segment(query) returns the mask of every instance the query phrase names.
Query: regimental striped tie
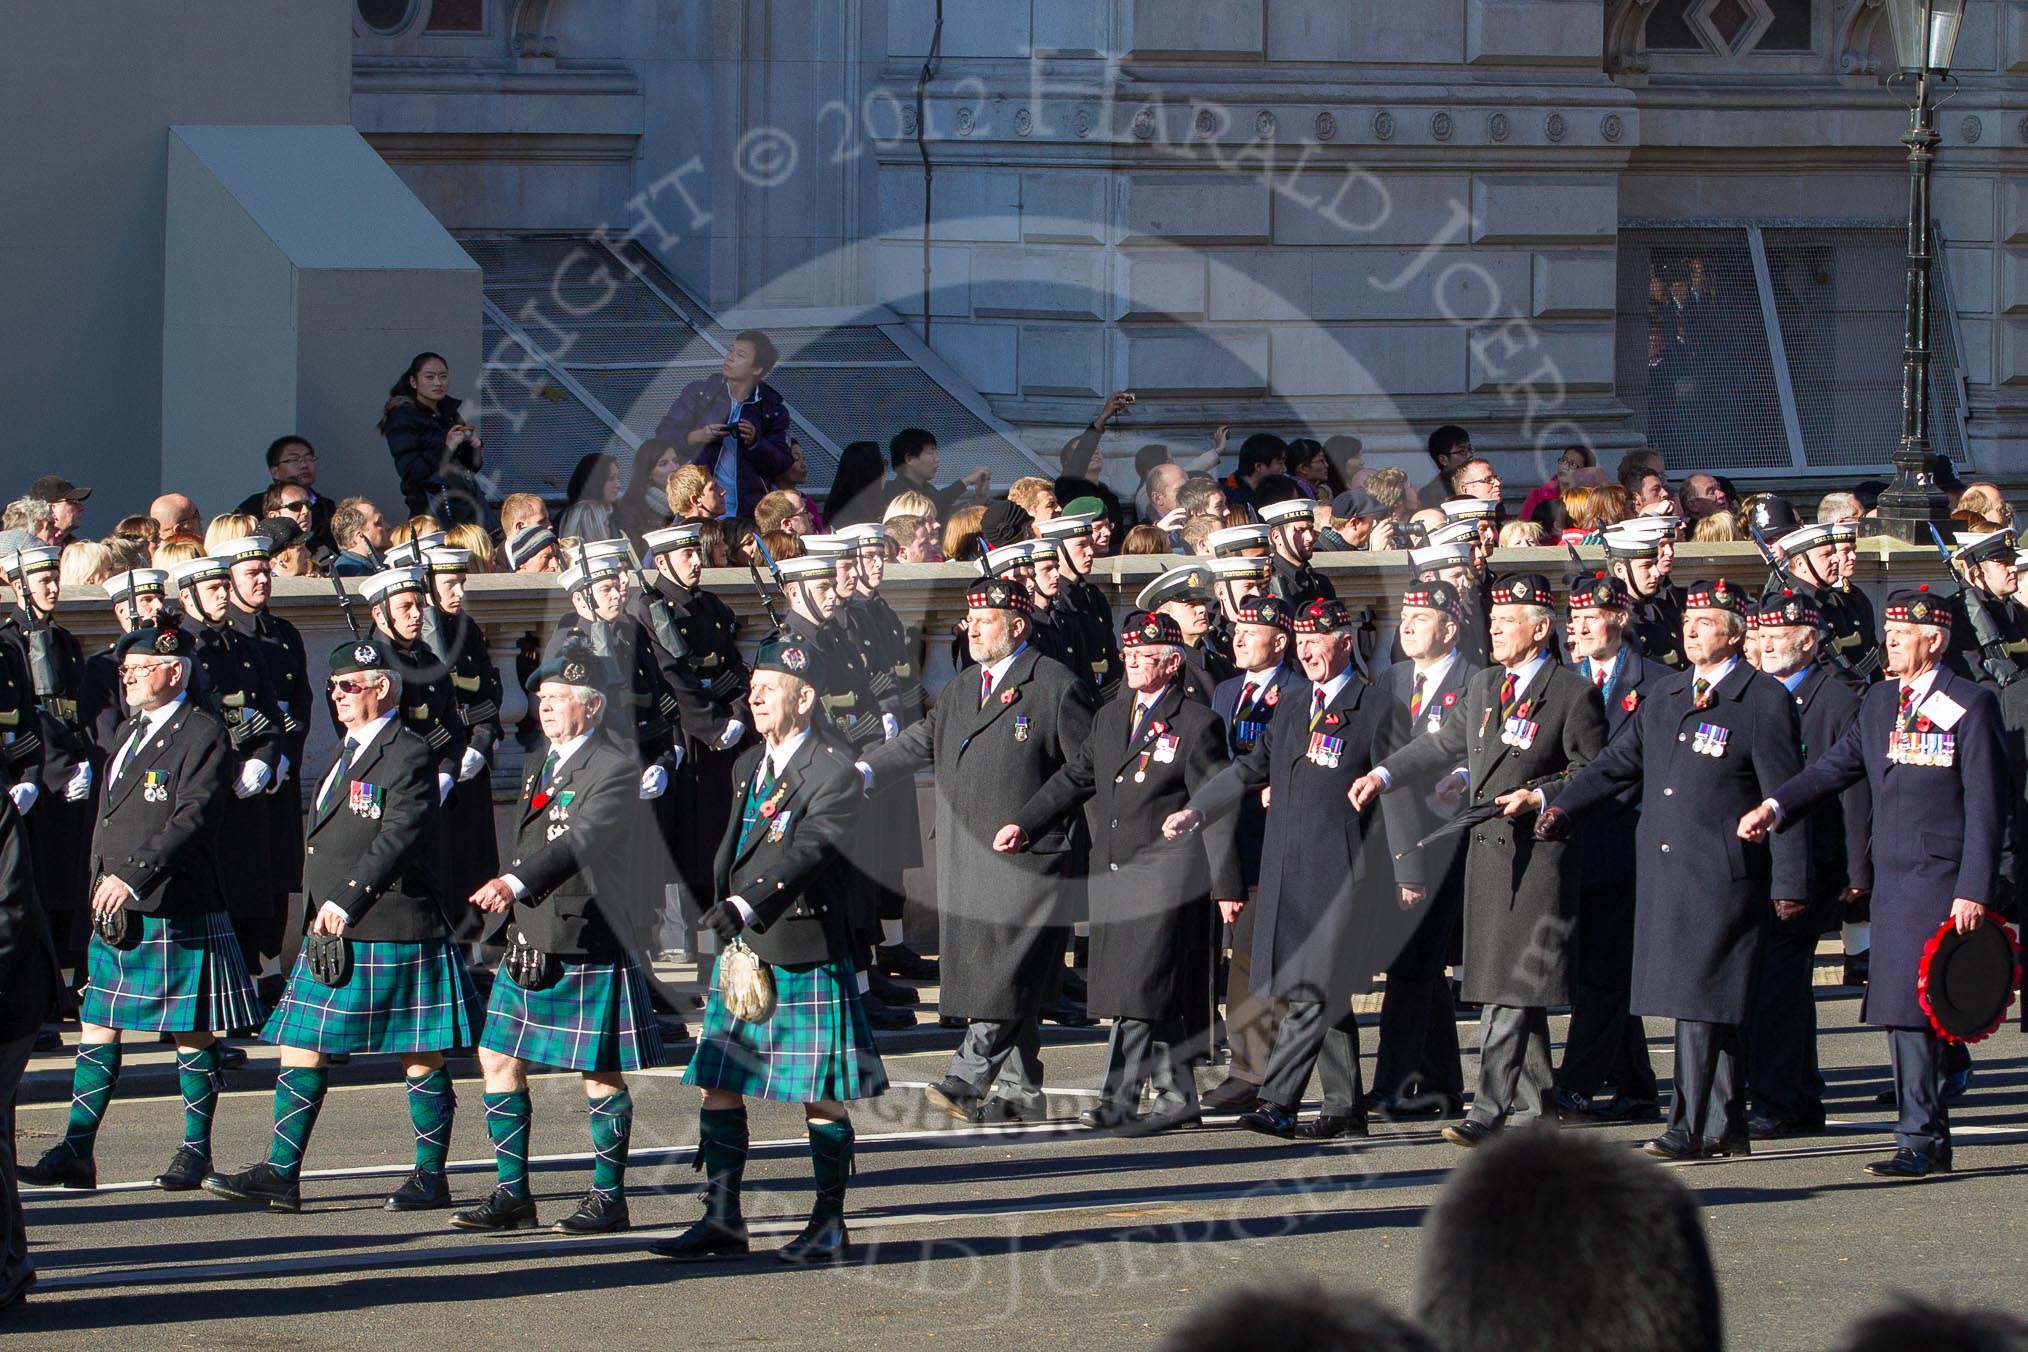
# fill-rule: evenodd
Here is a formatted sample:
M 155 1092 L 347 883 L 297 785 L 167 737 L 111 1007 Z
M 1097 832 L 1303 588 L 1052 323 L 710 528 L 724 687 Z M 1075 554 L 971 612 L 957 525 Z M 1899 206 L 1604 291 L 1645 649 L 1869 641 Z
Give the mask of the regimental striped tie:
M 358 744 L 355 738 L 348 736 L 342 744 L 341 754 L 325 782 L 315 804 L 315 814 L 320 819 L 335 806 L 338 794 L 347 778 L 347 772 L 351 760 L 358 750 Z
M 1420 717 L 1424 699 L 1426 678 L 1424 673 L 1418 671 L 1414 677 L 1414 681 L 1410 706 L 1410 716 L 1412 720 Z

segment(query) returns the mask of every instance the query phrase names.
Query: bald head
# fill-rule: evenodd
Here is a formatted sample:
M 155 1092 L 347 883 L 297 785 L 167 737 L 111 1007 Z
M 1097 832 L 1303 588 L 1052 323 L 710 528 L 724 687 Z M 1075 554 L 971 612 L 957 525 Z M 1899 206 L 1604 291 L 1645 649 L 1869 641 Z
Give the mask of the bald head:
M 157 497 L 151 504 L 149 515 L 157 523 L 164 538 L 175 533 L 202 535 L 202 521 L 196 505 L 186 495 L 171 493 Z
M 1179 466 L 1173 463 L 1164 463 L 1150 471 L 1146 481 L 1150 502 L 1157 519 L 1167 514 L 1178 506 L 1178 494 L 1187 477 L 1186 472 Z

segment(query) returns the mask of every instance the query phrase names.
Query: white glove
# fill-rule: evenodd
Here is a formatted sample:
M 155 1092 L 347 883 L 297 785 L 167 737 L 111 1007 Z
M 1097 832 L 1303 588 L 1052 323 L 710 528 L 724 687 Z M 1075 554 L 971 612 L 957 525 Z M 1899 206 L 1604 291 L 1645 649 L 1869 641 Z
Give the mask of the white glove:
M 266 787 L 272 775 L 271 767 L 257 760 L 249 760 L 241 767 L 234 790 L 236 796 L 243 799 L 262 792 Z
M 35 784 L 23 781 L 11 787 L 8 792 L 18 812 L 26 816 L 39 797 L 39 789 Z
M 746 725 L 740 720 L 735 718 L 728 720 L 716 743 L 717 749 L 723 750 L 731 748 L 742 739 L 746 731 Z
M 457 776 L 457 782 L 468 782 L 486 770 L 487 763 L 483 755 L 470 746 L 463 750 L 460 767 Z
M 891 713 L 884 712 L 880 715 L 883 732 L 883 740 L 891 740 L 899 734 L 900 729 L 897 717 Z
M 685 747 L 679 744 L 671 748 L 668 770 L 672 773 L 681 768 L 687 753 Z
M 93 767 L 87 762 L 76 767 L 65 788 L 65 801 L 73 803 L 83 801 L 89 797 L 93 786 Z
M 661 765 L 654 765 L 646 768 L 641 775 L 639 785 L 639 797 L 643 800 L 650 800 L 658 798 L 666 791 L 668 784 L 668 774 Z
M 875 773 L 871 766 L 863 761 L 855 761 L 855 767 L 862 775 L 864 789 L 869 792 L 874 788 Z
M 437 776 L 440 804 L 447 799 L 453 787 L 455 782 L 449 774 L 440 771 Z
M 271 795 L 279 791 L 286 780 L 290 769 L 290 761 L 285 753 L 279 757 L 278 765 L 266 789 L 267 793 Z

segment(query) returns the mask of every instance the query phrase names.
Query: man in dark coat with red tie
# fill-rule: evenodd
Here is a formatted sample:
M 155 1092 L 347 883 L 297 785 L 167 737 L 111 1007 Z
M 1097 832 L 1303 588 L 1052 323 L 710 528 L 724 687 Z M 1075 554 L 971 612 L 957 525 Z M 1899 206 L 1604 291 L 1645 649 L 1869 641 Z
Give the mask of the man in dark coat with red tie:
M 1675 1019 L 1675 1093 L 1666 1130 L 1644 1149 L 1664 1159 L 1746 1155 L 1744 1035 L 1767 933 L 1775 919 L 1801 912 L 1808 894 L 1808 853 L 1801 838 L 1743 847 L 1727 824 L 1801 768 L 1800 740 L 1793 705 L 1782 685 L 1742 660 L 1747 599 L 1743 589 L 1722 580 L 1694 585 L 1685 597 L 1682 647 L 1691 668 L 1658 681 L 1627 729 L 1567 783 L 1526 795 L 1520 811 L 1548 801 L 1537 836 L 1561 840 L 1575 818 L 1637 786 L 1641 792 L 1632 1005 L 1634 1013 Z
M 1281 699 L 1255 747 L 1219 774 L 1164 824 L 1173 840 L 1235 810 L 1243 799 L 1268 787 L 1270 801 L 1254 932 L 1253 993 L 1289 1001 L 1269 1057 L 1259 1106 L 1240 1117 L 1241 1126 L 1276 1137 L 1321 1140 L 1368 1134 L 1361 1093 L 1357 1025 L 1348 1000 L 1394 959 L 1408 931 L 1395 876 L 1388 864 L 1387 842 L 1412 843 L 1405 814 L 1389 811 L 1385 838 L 1372 812 L 1347 813 L 1343 799 L 1350 785 L 1406 739 L 1405 708 L 1372 686 L 1353 666 L 1358 618 L 1339 601 L 1316 598 L 1305 603 L 1294 619 L 1297 654 L 1309 684 Z M 1299 1125 L 1295 1114 L 1311 1074 L 1321 1065 L 1325 1098 L 1319 1117 Z
M 1569 948 L 1576 917 L 1579 856 L 1561 843 L 1539 842 L 1502 815 L 1470 827 L 1464 882 L 1465 999 L 1483 1006 L 1479 1081 L 1468 1118 L 1443 1130 L 1447 1141 L 1471 1149 L 1506 1126 L 1554 1119 L 1547 1008 L 1569 1001 Z M 1468 809 L 1488 810 L 1521 789 L 1557 782 L 1590 761 L 1604 741 L 1604 720 L 1597 689 L 1549 657 L 1554 598 L 1546 579 L 1539 574 L 1512 574 L 1493 585 L 1488 618 L 1492 664 L 1467 684 L 1463 715 L 1412 741 L 1352 788 L 1351 801 L 1359 809 L 1390 788 L 1423 783 L 1464 763 L 1468 782 Z M 1399 864 L 1423 873 L 1415 852 Z
M 1914 1181 L 1951 1168 L 1953 1160 L 1943 1092 L 1942 1043 L 1922 1002 L 1919 986 L 1923 953 L 1946 921 L 1961 932 L 1999 921 L 1993 903 L 2006 818 L 2007 764 L 1998 701 L 1989 689 L 1941 665 L 1951 638 L 1950 605 L 1922 588 L 1898 590 L 1887 599 L 1883 639 L 1888 678 L 1868 689 L 1857 720 L 1833 747 L 1740 818 L 1737 829 L 1742 840 L 1762 840 L 1770 829 L 1785 831 L 1806 820 L 1811 808 L 1863 780 L 1871 786 L 1875 821 L 1896 825 L 1874 835 L 1873 954 L 1863 1017 L 1888 1030 L 1897 1104 L 1896 1154 L 1866 1167 L 1876 1177 Z
M 1150 1133 L 1199 1123 L 1201 1113 L 1186 1040 L 1186 1014 L 1204 1009 L 1209 998 L 1211 902 L 1238 900 L 1243 887 L 1229 820 L 1205 832 L 1202 840 L 1169 841 L 1162 835 L 1162 824 L 1226 764 L 1223 723 L 1204 704 L 1186 697 L 1182 687 L 1182 633 L 1172 617 L 1144 612 L 1130 617 L 1122 632 L 1125 690 L 1097 712 L 1087 739 L 995 839 L 994 849 L 1010 854 L 1047 831 L 1082 802 L 1092 833 L 1089 890 L 1092 930 L 1089 1010 L 1114 1020 L 1100 1105 L 1080 1115 L 1085 1126 Z M 1146 1116 L 1137 1112 L 1144 1080 L 1153 1088 L 1153 1107 Z

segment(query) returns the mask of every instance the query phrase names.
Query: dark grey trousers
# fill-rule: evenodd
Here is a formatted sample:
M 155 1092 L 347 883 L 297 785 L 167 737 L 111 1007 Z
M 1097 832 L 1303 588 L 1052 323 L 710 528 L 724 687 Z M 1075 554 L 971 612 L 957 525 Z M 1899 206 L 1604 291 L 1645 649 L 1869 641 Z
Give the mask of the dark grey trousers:
M 1890 1028 L 1888 1032 L 1898 1115 L 1895 1137 L 1897 1146 L 1933 1157 L 1950 1146 L 1946 1103 L 1942 1096 L 1944 1043 L 1929 1029 Z
M 1321 1069 L 1324 1116 L 1355 1116 L 1362 1095 L 1357 1022 L 1347 1001 L 1328 1006 L 1320 1002 L 1290 1000 L 1267 1061 L 1261 1097 L 1292 1112 L 1299 1106 L 1313 1070 Z
M 12 1041 L 0 1043 L 0 1300 L 17 1289 L 34 1274 L 29 1258 L 17 1175 L 15 1095 L 36 1039 L 34 1030 Z
M 1674 1093 L 1666 1133 L 1690 1142 L 1716 1143 L 1727 1138 L 1745 1136 L 1745 1085 L 1742 1062 L 1743 1039 L 1738 1025 L 1678 1019 L 1675 1024 Z
M 1129 1112 L 1138 1110 L 1141 1085 L 1146 1081 L 1152 1089 L 1152 1111 L 1159 1113 L 1188 1113 L 1198 1109 L 1198 1092 L 1184 1046 L 1185 1032 L 1180 1017 L 1154 1021 L 1121 1017 L 1114 1022 L 1107 1050 L 1107 1064 L 1101 1093 L 1104 1102 Z
M 982 1096 L 997 1096 L 1024 1108 L 1041 1103 L 1044 1068 L 1039 1055 L 1040 1014 L 1030 1009 L 1014 1020 L 975 1020 L 969 1023 L 948 1067 L 948 1074 L 968 1084 Z
M 1552 1105 L 1554 1090 L 1547 1009 L 1542 1007 L 1514 1007 L 1487 1004 L 1483 1007 L 1479 1076 L 1469 1117 L 1489 1127 L 1558 1121 Z

